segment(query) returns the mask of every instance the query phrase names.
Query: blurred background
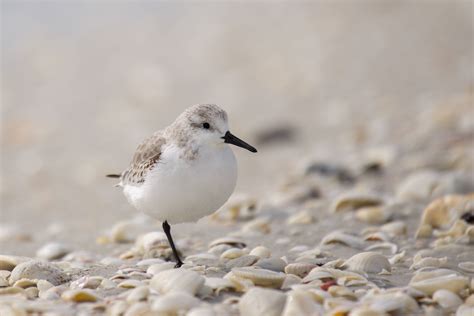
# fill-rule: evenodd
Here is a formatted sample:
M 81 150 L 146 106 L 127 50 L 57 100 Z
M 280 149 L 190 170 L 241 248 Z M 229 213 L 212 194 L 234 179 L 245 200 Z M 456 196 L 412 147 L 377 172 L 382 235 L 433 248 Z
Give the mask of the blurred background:
M 197 103 L 217 103 L 228 111 L 232 132 L 260 149 L 258 156 L 236 150 L 240 170 L 237 191 L 258 195 L 275 185 L 281 175 L 309 159 L 342 161 L 376 146 L 400 146 L 416 136 L 424 140 L 443 139 L 447 130 L 457 131 L 473 146 L 473 1 L 350 1 L 288 2 L 186 2 L 30 1 L 1 1 L 1 56 L 2 78 L 1 133 L 0 251 L 26 254 L 55 231 L 69 242 L 88 248 L 98 234 L 118 220 L 132 216 L 134 211 L 106 174 L 121 171 L 127 167 L 136 146 L 144 137 L 170 124 L 185 108 Z M 25 231 L 33 234 L 33 242 L 18 244 L 6 242 L 13 231 Z M 431 122 L 444 120 L 446 130 L 430 130 Z M 446 155 L 444 148 L 432 155 Z

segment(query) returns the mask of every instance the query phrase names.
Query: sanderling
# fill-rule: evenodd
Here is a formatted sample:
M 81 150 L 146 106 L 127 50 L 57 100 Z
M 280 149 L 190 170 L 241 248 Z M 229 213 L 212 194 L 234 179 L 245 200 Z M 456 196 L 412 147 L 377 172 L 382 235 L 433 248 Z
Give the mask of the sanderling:
M 137 209 L 162 222 L 162 226 L 171 247 L 177 263 L 175 267 L 180 267 L 182 263 L 175 246 L 171 235 L 169 222 L 172 224 L 195 221 L 214 212 L 226 202 L 234 190 L 237 178 L 237 164 L 234 154 L 227 144 L 232 144 L 246 149 L 252 152 L 258 152 L 255 148 L 230 133 L 226 112 L 214 104 L 200 104 L 191 107 L 185 111 L 169 126 L 163 130 L 156 132 L 150 137 L 144 140 L 137 148 L 128 169 L 120 174 L 112 174 L 106 176 L 120 179 L 118 186 L 122 187 L 127 200 Z

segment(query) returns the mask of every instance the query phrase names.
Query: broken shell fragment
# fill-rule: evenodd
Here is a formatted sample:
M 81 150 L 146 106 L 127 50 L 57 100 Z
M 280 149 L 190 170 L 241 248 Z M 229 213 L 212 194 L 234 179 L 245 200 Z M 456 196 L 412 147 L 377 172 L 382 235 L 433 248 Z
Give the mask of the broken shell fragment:
M 360 271 L 370 273 L 379 273 L 384 270 L 391 272 L 391 265 L 387 258 L 379 253 L 373 252 L 363 252 L 355 255 L 350 258 L 346 261 L 342 267 L 354 271 Z

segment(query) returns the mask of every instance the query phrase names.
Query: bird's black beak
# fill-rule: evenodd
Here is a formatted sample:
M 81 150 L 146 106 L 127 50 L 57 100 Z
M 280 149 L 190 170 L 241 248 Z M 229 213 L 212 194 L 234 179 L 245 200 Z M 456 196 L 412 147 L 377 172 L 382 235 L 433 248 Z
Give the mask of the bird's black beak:
M 228 130 L 222 138 L 226 144 L 227 143 L 232 144 L 246 149 L 254 153 L 258 152 L 257 151 L 257 149 L 240 139 L 232 134 L 231 134 Z

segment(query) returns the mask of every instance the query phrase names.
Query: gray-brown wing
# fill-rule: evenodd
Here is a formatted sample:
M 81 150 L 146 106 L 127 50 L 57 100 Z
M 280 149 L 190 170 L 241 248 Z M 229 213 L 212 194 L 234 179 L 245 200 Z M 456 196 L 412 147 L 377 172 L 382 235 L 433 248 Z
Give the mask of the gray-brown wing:
M 128 184 L 139 185 L 143 183 L 148 172 L 152 170 L 155 165 L 159 160 L 161 155 L 163 146 L 166 142 L 165 138 L 163 136 L 161 131 L 155 133 L 150 137 L 149 137 L 139 144 L 136 150 L 129 168 L 122 173 L 121 178 L 121 184 L 123 185 Z

